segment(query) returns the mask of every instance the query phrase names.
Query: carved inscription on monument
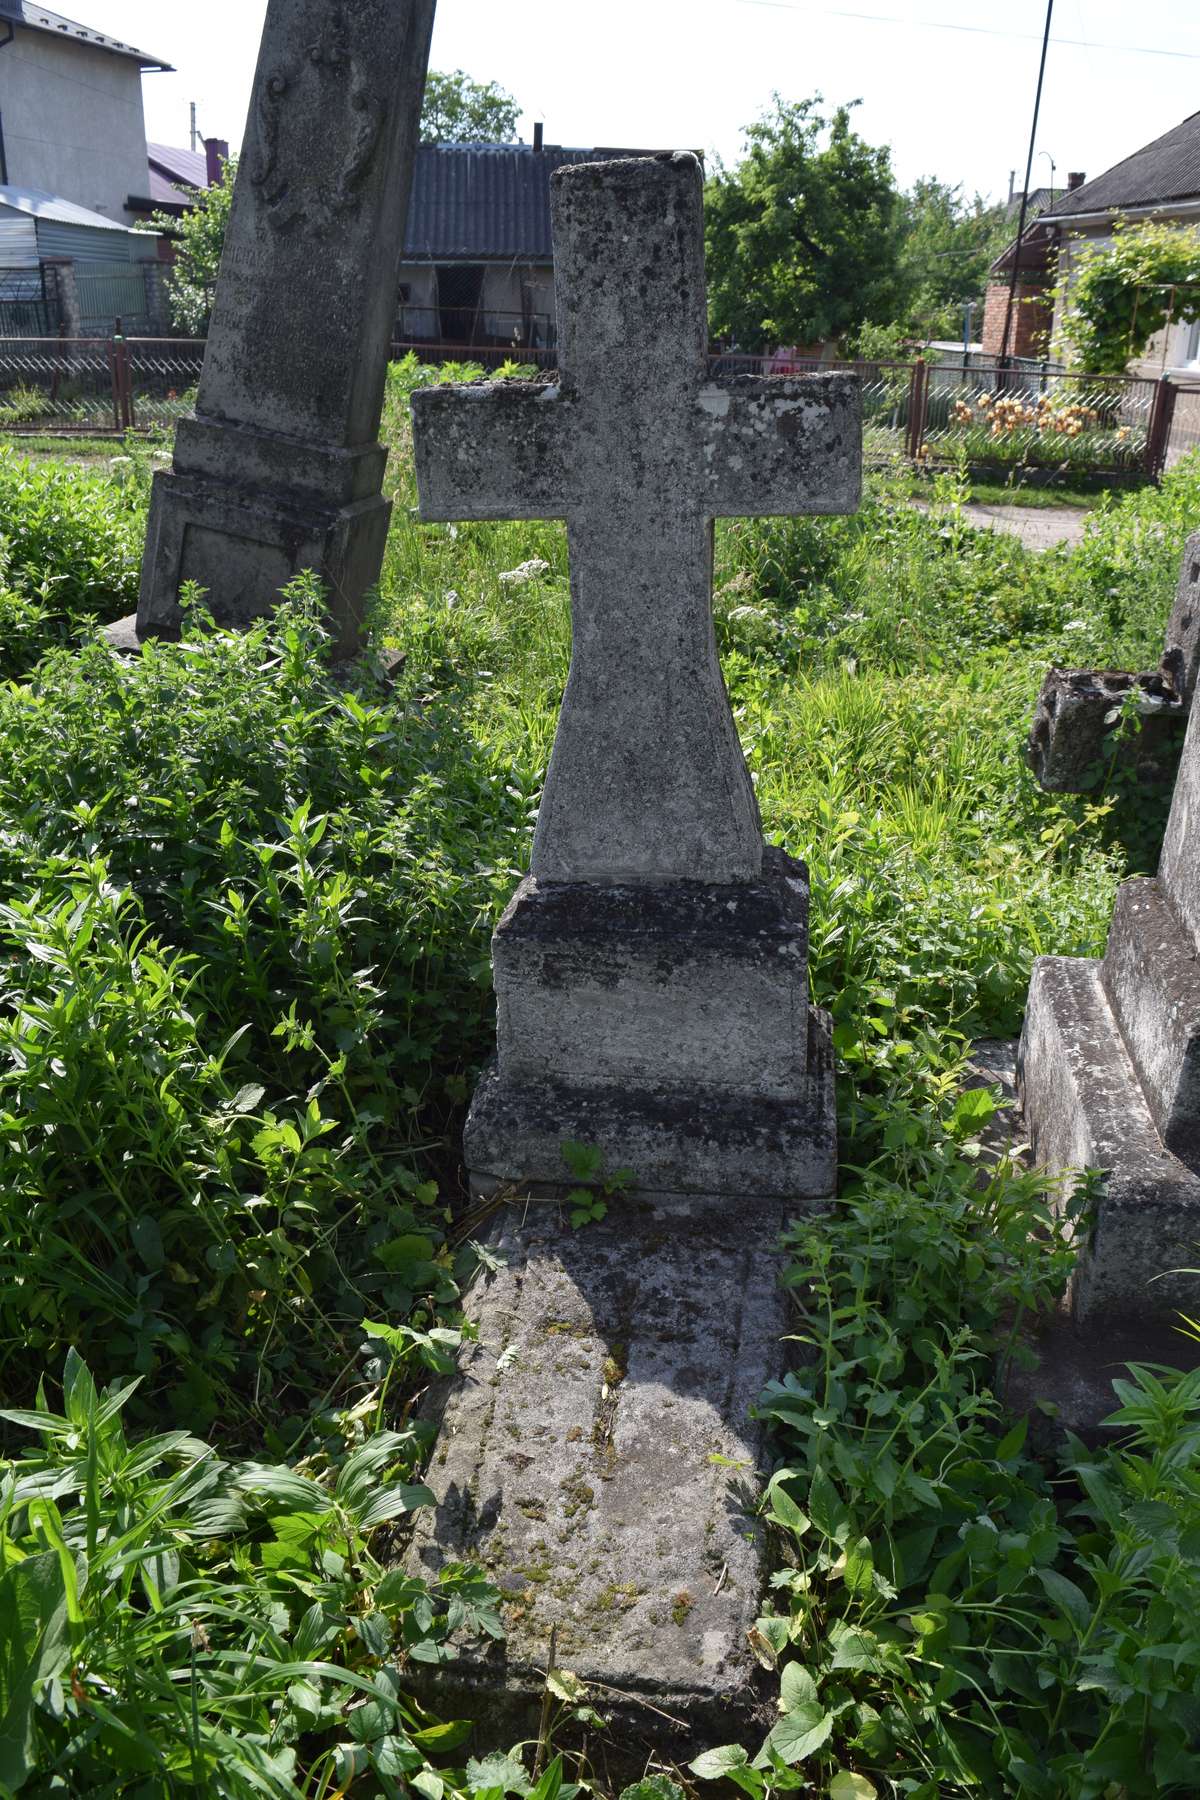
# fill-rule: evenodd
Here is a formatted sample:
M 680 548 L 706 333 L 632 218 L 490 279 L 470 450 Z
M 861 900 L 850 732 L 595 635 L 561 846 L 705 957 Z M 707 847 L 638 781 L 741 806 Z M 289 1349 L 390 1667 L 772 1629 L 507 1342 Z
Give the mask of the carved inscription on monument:
M 335 4 L 320 35 L 290 62 L 275 69 L 265 81 L 257 106 L 258 141 L 249 172 L 250 183 L 260 192 L 267 220 L 277 231 L 286 231 L 303 222 L 308 231 L 327 232 L 360 208 L 362 185 L 373 163 L 382 139 L 386 110 L 381 81 L 373 80 L 365 51 L 352 48 L 342 6 Z M 306 134 L 314 116 L 320 117 L 330 153 L 316 160 Z

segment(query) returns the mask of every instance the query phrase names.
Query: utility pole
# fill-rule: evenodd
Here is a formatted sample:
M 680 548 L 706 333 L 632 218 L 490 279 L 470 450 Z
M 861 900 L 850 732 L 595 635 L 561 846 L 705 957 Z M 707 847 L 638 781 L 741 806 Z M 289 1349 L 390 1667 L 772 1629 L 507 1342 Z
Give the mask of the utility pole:
M 194 154 L 198 150 L 197 110 L 196 102 L 191 102 L 190 107 L 190 135 L 191 149 Z
M 1054 0 L 1048 0 L 1025 175 L 1025 189 L 1021 202 L 1012 274 L 1007 304 L 999 362 L 1002 368 L 1007 367 L 1014 306 L 1020 271 L 1022 242 L 1026 226 L 1027 212 L 1041 100 L 1053 11 Z

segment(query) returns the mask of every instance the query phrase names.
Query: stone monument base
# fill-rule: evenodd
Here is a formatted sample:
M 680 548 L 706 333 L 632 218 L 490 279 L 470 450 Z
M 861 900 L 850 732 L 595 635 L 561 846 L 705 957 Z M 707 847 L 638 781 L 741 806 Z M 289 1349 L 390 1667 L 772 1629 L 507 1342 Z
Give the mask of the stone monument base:
M 327 593 L 334 655 L 351 655 L 362 645 L 362 595 L 378 577 L 391 515 L 391 503 L 379 494 L 387 453 L 377 444 L 350 451 L 323 448 L 231 425 L 190 418 L 178 426 L 173 470 L 155 475 L 149 513 L 137 623 L 138 638 L 180 636 L 179 588 L 191 580 L 207 591 L 218 624 L 237 629 L 272 611 L 281 589 L 305 569 L 314 571 Z
M 811 1201 L 832 1196 L 836 1186 L 836 1115 L 829 1018 L 809 1005 L 807 989 L 807 876 L 804 866 L 777 850 L 767 850 L 761 880 L 734 884 L 669 883 L 648 887 L 523 881 L 496 930 L 493 948 L 498 1011 L 497 1056 L 478 1088 L 464 1132 L 465 1161 L 475 1184 L 561 1185 L 571 1180 L 562 1145 L 572 1139 L 603 1151 L 605 1173 L 631 1169 L 640 1192 L 740 1196 Z
M 1115 752 L 1122 767 L 1131 771 L 1139 781 L 1160 785 L 1173 780 L 1187 723 L 1188 705 L 1159 670 L 1137 673 L 1053 668 L 1047 673 L 1039 696 L 1027 748 L 1028 760 L 1040 785 L 1049 792 L 1087 793 L 1101 784 Z M 1113 736 L 1119 716 L 1131 693 L 1137 693 L 1138 731 L 1119 742 Z
M 767 1381 L 784 1373 L 790 1316 L 777 1244 L 786 1209 L 769 1203 L 732 1210 L 721 1202 L 620 1200 L 603 1221 L 572 1231 L 559 1207 L 521 1200 L 505 1208 L 491 1242 L 503 1264 L 466 1301 L 480 1334 L 434 1403 L 443 1420 L 428 1475 L 438 1505 L 419 1513 L 406 1564 L 429 1577 L 450 1561 L 477 1562 L 504 1594 L 505 1642 L 467 1641 L 457 1661 L 411 1676 L 428 1682 L 442 1715 L 478 1718 L 476 1753 L 536 1733 L 553 1633 L 555 1662 L 589 1684 L 588 1703 L 616 1726 L 602 1750 L 639 1774 L 651 1748 L 680 1761 L 715 1742 L 754 1738 L 778 1717 L 746 1638 L 762 1606 L 762 1524 L 753 1517 L 755 1472 L 765 1466 L 765 1428 L 749 1416 Z
M 1200 1267 L 1200 1175 L 1164 1145 L 1111 1005 L 1106 979 L 1107 963 L 1049 956 L 1035 961 L 1019 1057 L 1019 1085 L 1034 1161 L 1053 1171 L 1100 1169 L 1106 1171 L 1095 1218 L 1072 1284 L 1071 1310 L 1080 1331 L 1105 1335 L 1126 1321 L 1135 1333 L 1174 1322 L 1178 1309 L 1195 1310 L 1197 1278 L 1170 1272 Z M 1187 1342 L 1178 1337 L 1181 1359 Z

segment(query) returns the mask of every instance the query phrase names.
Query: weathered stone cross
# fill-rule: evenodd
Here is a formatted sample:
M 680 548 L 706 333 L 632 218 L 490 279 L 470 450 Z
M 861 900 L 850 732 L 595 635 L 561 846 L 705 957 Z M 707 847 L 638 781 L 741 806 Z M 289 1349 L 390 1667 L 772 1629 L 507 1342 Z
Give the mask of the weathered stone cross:
M 553 178 L 561 378 L 557 386 L 514 382 L 418 391 L 413 402 L 421 514 L 426 520 L 565 518 L 568 524 L 574 635 L 571 669 L 534 844 L 531 873 L 540 881 L 612 884 L 756 881 L 762 872 L 763 846 L 757 807 L 719 668 L 712 619 L 713 518 L 851 511 L 859 501 L 861 438 L 857 382 L 850 376 L 714 381 L 708 376 L 701 167 L 694 155 L 680 154 L 576 167 Z
M 455 1665 L 467 1691 L 513 1709 L 516 1736 L 541 1701 L 537 1664 L 550 1637 L 637 1731 L 688 1721 L 670 1754 L 684 1757 L 688 1735 L 738 1731 L 756 1703 L 748 1641 L 759 1606 L 759 1555 L 720 1464 L 762 1467 L 763 1442 L 745 1423 L 752 1397 L 778 1372 L 788 1313 L 772 1250 L 785 1216 L 827 1204 L 836 1187 L 836 1122 L 830 1018 L 808 1002 L 806 869 L 764 841 L 717 658 L 711 612 L 713 517 L 851 509 L 859 499 L 859 392 L 852 376 L 714 382 L 707 376 L 701 173 L 691 155 L 574 167 L 555 179 L 561 383 L 425 390 L 414 397 L 418 478 L 426 518 L 566 517 L 575 631 L 571 670 L 528 877 L 518 888 L 493 937 L 498 1044 L 464 1125 L 464 1159 L 477 1194 L 553 1194 L 567 1184 L 564 1144 L 594 1147 L 607 1171 L 632 1169 L 637 1192 L 614 1204 L 603 1228 L 572 1233 L 555 1208 L 501 1208 L 503 1276 L 480 1296 L 478 1350 L 451 1397 L 430 1479 L 438 1499 L 413 1541 L 413 1566 L 426 1575 L 450 1561 L 478 1560 L 515 1604 L 502 1657 Z M 556 1580 L 528 1580 L 553 1543 Z

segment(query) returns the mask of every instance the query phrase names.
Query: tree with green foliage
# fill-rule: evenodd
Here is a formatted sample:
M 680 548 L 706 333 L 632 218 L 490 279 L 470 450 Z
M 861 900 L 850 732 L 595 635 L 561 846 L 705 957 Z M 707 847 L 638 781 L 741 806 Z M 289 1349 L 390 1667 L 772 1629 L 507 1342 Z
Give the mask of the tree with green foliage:
M 521 109 L 518 102 L 495 82 L 478 83 L 461 70 L 446 74 L 431 70 L 428 74 L 421 123 L 421 142 L 429 144 L 456 143 L 498 143 L 513 141 Z
M 237 163 L 236 158 L 224 162 L 219 183 L 204 190 L 193 190 L 194 202 L 181 217 L 161 212 L 155 213 L 143 229 L 171 238 L 176 253 L 167 284 L 173 324 L 179 332 L 198 338 L 207 332 L 233 196 Z
M 1117 220 L 1111 244 L 1084 247 L 1073 267 L 1062 271 L 1059 296 L 1068 303 L 1060 333 L 1072 361 L 1088 374 L 1119 374 L 1170 321 L 1188 322 L 1200 317 L 1200 229 L 1156 223 L 1126 224 Z
M 904 296 L 902 322 L 911 334 L 923 338 L 945 338 L 961 336 L 965 304 L 983 301 L 989 266 L 1013 234 L 1004 205 L 988 205 L 978 193 L 968 202 L 960 187 L 925 176 L 903 198 L 903 223 L 899 267 Z
M 730 171 L 718 163 L 707 187 L 707 246 L 711 321 L 714 334 L 751 349 L 840 338 L 868 321 L 883 323 L 894 316 L 900 291 L 898 261 L 904 218 L 887 147 L 871 146 L 850 128 L 851 105 L 840 106 L 826 119 L 820 96 L 789 103 L 776 93 L 772 110 L 747 129 L 747 157 Z

